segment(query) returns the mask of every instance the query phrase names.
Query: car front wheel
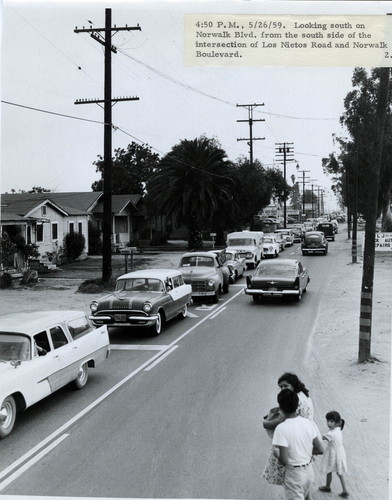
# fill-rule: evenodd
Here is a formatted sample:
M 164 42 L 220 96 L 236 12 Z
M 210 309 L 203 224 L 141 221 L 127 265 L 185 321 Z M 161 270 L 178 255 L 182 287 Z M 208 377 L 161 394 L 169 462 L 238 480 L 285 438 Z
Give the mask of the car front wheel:
M 158 336 L 161 333 L 162 329 L 162 325 L 163 321 L 162 314 L 163 313 L 159 312 L 157 314 L 157 319 L 153 327 L 152 328 L 152 333 L 154 336 Z
M 0 439 L 7 437 L 11 432 L 14 426 L 16 418 L 16 405 L 13 396 L 6 397 L 1 405 L 0 412 Z
M 88 377 L 88 367 L 87 363 L 84 363 L 84 364 L 80 366 L 77 377 L 74 382 L 74 387 L 79 390 L 83 388 L 84 388 L 87 383 Z

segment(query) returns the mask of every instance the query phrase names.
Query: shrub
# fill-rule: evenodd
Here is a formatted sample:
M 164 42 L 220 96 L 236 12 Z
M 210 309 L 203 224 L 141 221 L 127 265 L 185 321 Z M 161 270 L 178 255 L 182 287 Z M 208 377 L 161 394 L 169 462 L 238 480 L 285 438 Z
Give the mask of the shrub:
M 0 289 L 10 288 L 12 285 L 12 278 L 10 274 L 6 272 L 5 272 L 0 275 Z
M 65 257 L 68 262 L 72 262 L 76 260 L 82 253 L 85 247 L 85 238 L 83 234 L 75 232 L 67 233 L 64 238 L 63 246 Z

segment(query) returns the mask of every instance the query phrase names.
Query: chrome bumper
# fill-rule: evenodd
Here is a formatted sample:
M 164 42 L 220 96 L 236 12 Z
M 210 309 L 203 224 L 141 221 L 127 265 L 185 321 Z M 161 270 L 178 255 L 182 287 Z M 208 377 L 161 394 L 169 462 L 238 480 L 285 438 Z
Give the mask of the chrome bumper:
M 256 289 L 252 289 L 246 288 L 245 290 L 245 294 L 252 295 L 268 295 L 272 296 L 275 295 L 279 296 L 286 295 L 299 295 L 299 290 L 274 290 Z

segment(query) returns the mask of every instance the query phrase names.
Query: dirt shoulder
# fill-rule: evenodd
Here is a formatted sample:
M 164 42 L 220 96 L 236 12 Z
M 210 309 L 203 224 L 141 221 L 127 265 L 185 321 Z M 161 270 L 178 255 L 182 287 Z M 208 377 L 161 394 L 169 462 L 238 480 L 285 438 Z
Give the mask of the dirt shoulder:
M 325 302 L 319 311 L 317 325 L 313 333 L 313 344 L 310 355 L 310 363 L 311 385 L 317 422 L 322 432 L 327 431 L 324 417 L 327 411 L 334 410 L 339 411 L 347 423 L 343 433 L 348 462 L 348 483 L 352 499 L 381 500 L 388 500 L 389 478 L 390 383 L 391 379 L 391 308 L 392 286 L 392 255 L 377 255 L 375 266 L 371 348 L 373 362 L 358 364 L 360 297 L 362 274 L 362 258 L 355 264 L 351 263 L 351 242 L 346 240 L 339 251 L 343 252 L 345 259 L 337 259 L 333 273 L 325 291 Z M 339 482 L 336 477 L 333 481 L 333 491 L 337 493 L 341 491 Z M 325 478 L 320 478 L 321 484 Z

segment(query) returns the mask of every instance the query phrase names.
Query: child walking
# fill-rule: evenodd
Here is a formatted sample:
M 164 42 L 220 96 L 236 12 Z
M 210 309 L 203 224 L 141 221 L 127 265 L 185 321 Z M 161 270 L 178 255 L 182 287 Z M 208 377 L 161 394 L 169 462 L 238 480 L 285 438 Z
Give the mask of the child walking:
M 321 465 L 323 472 L 326 473 L 326 486 L 319 486 L 319 490 L 325 492 L 331 492 L 332 473 L 336 472 L 340 480 L 343 491 L 338 495 L 341 497 L 346 498 L 350 495 L 348 494 L 344 474 L 347 472 L 346 455 L 343 443 L 342 431 L 344 427 L 345 422 L 341 417 L 339 413 L 335 411 L 331 411 L 326 414 L 327 425 L 329 430 L 323 437 L 328 443 L 324 453 Z

